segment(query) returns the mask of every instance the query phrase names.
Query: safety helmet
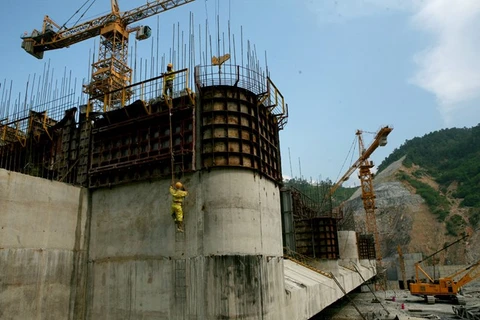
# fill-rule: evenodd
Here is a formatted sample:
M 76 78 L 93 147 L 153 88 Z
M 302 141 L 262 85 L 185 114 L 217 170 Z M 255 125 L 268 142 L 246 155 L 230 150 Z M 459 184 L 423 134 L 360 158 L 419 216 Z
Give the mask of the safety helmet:
M 175 186 L 177 189 L 181 189 L 183 186 L 181 182 L 177 182 L 175 185 Z
M 173 68 L 173 64 L 171 63 L 170 63 L 166 66 L 169 68 Z

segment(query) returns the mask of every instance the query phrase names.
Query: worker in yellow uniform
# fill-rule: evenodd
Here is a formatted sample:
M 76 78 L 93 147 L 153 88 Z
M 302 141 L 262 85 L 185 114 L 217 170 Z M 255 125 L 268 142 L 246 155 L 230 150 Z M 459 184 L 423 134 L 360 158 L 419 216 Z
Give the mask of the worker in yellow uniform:
M 181 182 L 178 182 L 174 185 L 170 186 L 170 193 L 172 196 L 171 214 L 177 226 L 177 231 L 183 232 L 183 215 L 182 204 L 184 199 L 188 194 L 185 188 Z
M 169 63 L 167 66 L 167 70 L 164 76 L 165 84 L 164 91 L 164 95 L 166 96 L 168 92 L 171 99 L 173 96 L 173 84 L 175 77 L 175 76 L 172 63 Z

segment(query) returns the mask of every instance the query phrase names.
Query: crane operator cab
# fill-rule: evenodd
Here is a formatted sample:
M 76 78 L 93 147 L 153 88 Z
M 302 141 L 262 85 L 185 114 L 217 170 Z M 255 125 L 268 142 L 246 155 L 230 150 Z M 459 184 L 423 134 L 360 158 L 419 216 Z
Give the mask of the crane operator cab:
M 151 35 L 151 28 L 148 26 L 140 26 L 138 30 L 136 32 L 136 39 L 139 40 L 143 40 L 148 39 Z

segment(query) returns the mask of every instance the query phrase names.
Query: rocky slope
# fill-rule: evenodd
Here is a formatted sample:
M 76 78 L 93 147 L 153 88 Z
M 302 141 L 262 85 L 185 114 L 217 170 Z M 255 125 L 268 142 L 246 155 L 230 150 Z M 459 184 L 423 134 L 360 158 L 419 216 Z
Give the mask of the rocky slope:
M 382 254 L 383 258 L 393 257 L 397 252 L 397 245 L 401 246 L 404 253 L 412 253 L 419 252 L 428 255 L 459 238 L 447 234 L 447 230 L 444 222 L 439 222 L 436 217 L 429 209 L 422 197 L 415 193 L 415 189 L 405 182 L 398 181 L 396 175 L 400 170 L 410 175 L 415 167 L 407 168 L 402 164 L 403 158 L 391 164 L 374 178 L 374 188 L 376 196 L 376 209 L 377 226 L 380 236 Z M 466 241 L 459 242 L 437 256 L 442 264 L 467 264 L 480 259 L 480 238 L 478 232 Z M 341 222 L 341 228 L 347 230 L 353 229 L 361 233 L 365 232 L 365 213 L 360 195 L 362 190 L 358 189 L 346 203 L 344 209 L 345 217 Z M 452 206 L 451 214 L 464 214 L 463 209 L 458 207 L 458 203 L 446 194 Z M 426 175 L 420 179 L 434 188 L 438 188 L 435 182 Z

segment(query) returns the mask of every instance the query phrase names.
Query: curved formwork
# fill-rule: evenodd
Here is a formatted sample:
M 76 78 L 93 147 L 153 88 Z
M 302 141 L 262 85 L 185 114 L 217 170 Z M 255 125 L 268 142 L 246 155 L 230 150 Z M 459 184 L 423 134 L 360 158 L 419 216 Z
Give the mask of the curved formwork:
M 200 97 L 201 103 L 199 114 L 201 153 L 201 167 L 206 168 L 232 166 L 252 169 L 276 181 L 281 181 L 282 177 L 281 172 L 278 126 L 277 118 L 264 105 L 260 104 L 257 95 L 245 89 L 232 86 L 211 86 L 202 88 Z

